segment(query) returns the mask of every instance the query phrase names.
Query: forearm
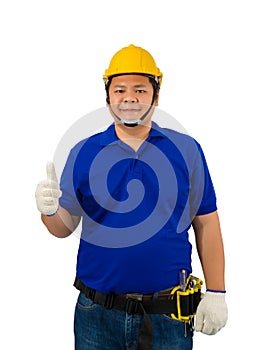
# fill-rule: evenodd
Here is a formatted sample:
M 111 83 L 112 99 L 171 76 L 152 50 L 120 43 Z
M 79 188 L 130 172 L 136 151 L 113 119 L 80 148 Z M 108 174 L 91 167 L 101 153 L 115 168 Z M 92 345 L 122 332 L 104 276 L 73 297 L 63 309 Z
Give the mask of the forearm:
M 42 214 L 41 217 L 42 221 L 47 228 L 50 233 L 55 236 L 59 238 L 64 238 L 68 236 L 75 230 L 79 223 L 80 219 L 79 217 L 75 217 L 71 215 L 68 211 L 61 207 L 60 206 L 58 210 L 54 215 L 50 216 L 47 216 Z
M 220 226 L 219 220 L 217 212 L 212 213 L 204 216 L 196 217 L 194 220 L 193 225 L 196 237 L 197 250 L 201 263 L 205 279 L 207 289 L 216 290 L 225 290 L 225 265 L 224 250 Z

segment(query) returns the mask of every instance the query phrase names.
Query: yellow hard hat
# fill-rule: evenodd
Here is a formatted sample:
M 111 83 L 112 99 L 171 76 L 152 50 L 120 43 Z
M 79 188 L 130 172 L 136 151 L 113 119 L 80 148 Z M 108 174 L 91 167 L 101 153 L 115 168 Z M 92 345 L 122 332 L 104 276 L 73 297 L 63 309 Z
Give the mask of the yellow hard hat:
M 107 85 L 109 77 L 116 75 L 135 73 L 153 76 L 160 85 L 161 83 L 163 74 L 161 73 L 159 68 L 157 68 L 156 64 L 153 57 L 149 52 L 142 48 L 132 44 L 127 47 L 125 47 L 118 51 L 112 58 L 109 65 L 109 68 L 104 71 L 103 79 Z

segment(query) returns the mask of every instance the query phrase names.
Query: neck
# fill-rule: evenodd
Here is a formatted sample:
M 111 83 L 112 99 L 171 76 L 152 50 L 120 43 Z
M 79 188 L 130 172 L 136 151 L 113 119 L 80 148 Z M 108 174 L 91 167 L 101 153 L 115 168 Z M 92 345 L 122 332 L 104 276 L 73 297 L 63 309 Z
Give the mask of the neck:
M 115 124 L 115 129 L 117 137 L 123 142 L 127 144 L 136 151 L 137 151 L 140 146 L 143 142 L 148 136 L 151 129 L 151 121 L 149 121 L 149 122 L 141 124 L 137 126 L 133 127 L 129 127 L 117 122 Z

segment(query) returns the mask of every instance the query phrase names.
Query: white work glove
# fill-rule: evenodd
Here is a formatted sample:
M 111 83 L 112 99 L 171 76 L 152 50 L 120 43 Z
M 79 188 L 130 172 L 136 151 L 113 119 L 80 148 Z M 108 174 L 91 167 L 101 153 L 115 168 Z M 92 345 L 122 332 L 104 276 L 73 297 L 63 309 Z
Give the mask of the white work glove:
M 56 213 L 58 209 L 59 205 L 59 197 L 61 197 L 62 193 L 59 186 L 58 181 L 55 170 L 54 163 L 49 162 L 46 169 L 47 173 L 47 179 L 40 182 L 37 186 L 35 194 L 36 201 L 37 207 L 40 212 L 45 215 L 52 215 Z
M 227 305 L 225 301 L 225 293 L 215 292 L 211 292 L 207 291 L 204 295 L 198 306 L 196 314 L 195 325 L 195 331 L 199 331 L 206 334 L 211 335 L 216 334 L 219 330 L 225 326 L 228 318 L 228 312 Z

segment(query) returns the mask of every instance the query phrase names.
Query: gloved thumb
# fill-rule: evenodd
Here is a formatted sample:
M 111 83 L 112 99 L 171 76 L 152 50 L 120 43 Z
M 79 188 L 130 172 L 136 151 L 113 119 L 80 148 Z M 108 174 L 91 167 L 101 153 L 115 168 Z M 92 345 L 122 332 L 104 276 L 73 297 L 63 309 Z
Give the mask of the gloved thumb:
M 47 180 L 57 182 L 58 184 L 58 180 L 56 174 L 55 167 L 53 162 L 48 162 L 46 166 Z
M 195 331 L 200 332 L 201 332 L 203 327 L 204 321 L 203 313 L 201 312 L 197 312 L 195 319 Z

